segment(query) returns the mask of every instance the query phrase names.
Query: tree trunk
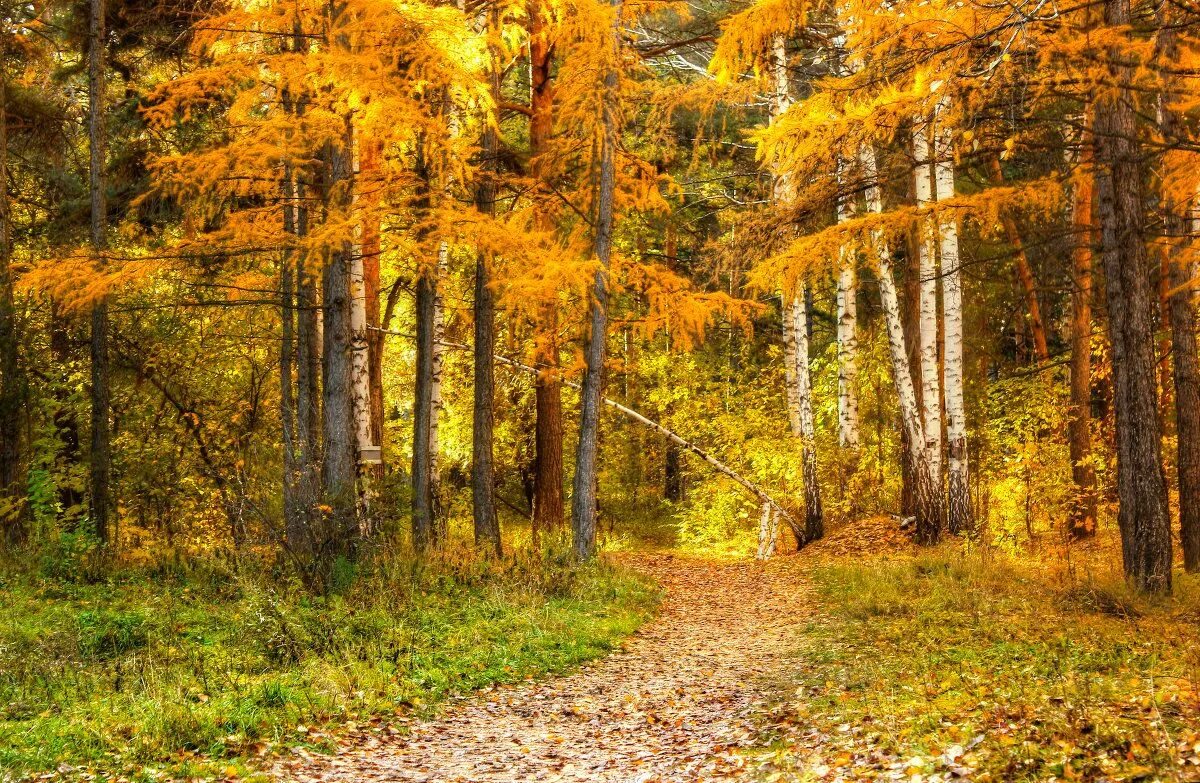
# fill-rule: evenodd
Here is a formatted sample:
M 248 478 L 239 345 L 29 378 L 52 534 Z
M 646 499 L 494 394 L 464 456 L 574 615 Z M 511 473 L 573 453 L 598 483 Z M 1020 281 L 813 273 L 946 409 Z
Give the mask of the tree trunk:
M 901 423 L 910 452 L 907 457 L 911 474 L 916 538 L 921 544 L 935 543 L 940 533 L 941 507 L 941 493 L 934 483 L 922 420 L 922 412 L 918 402 L 898 295 L 888 246 L 883 231 L 876 231 L 872 238 L 878 269 L 878 280 L 901 419 Z M 881 214 L 883 208 L 882 195 L 877 180 L 877 168 L 874 150 L 865 145 L 860 150 L 860 165 L 866 182 L 865 197 L 867 212 Z
M 70 323 L 55 301 L 51 299 L 49 317 L 50 325 L 49 346 L 54 365 L 59 371 L 55 376 L 53 388 L 55 401 L 53 424 L 58 445 L 55 466 L 59 512 L 65 529 L 75 531 L 85 508 L 86 499 L 76 486 L 73 474 L 81 462 L 81 443 L 78 420 L 69 385 L 69 369 L 72 358 L 71 341 L 69 332 Z
M 1117 452 L 1118 515 L 1125 573 L 1138 589 L 1164 593 L 1171 589 L 1172 546 L 1166 489 L 1161 460 L 1161 440 L 1155 383 L 1154 304 L 1142 219 L 1144 176 L 1136 124 L 1136 112 L 1131 91 L 1132 73 L 1124 52 L 1115 47 L 1108 54 L 1116 91 L 1097 100 L 1095 126 L 1101 249 L 1105 271 L 1113 365 Z M 1105 23 L 1118 28 L 1130 24 L 1129 0 L 1104 0 Z
M 1042 316 L 1035 278 L 1019 231 L 1015 220 L 1010 213 L 1004 212 L 1000 217 L 1007 240 L 1013 252 L 1017 277 L 1025 296 L 1028 322 L 1032 335 L 1038 361 L 1043 363 L 1049 361 L 1049 354 L 1046 328 Z M 1003 183 L 1005 179 L 999 158 L 992 158 L 990 164 L 992 173 L 997 183 Z
M 1078 168 L 1083 172 L 1072 193 L 1072 225 L 1075 237 L 1072 252 L 1073 285 L 1071 297 L 1071 340 L 1070 389 L 1071 408 L 1068 424 L 1069 453 L 1075 492 L 1068 518 L 1068 529 L 1071 539 L 1080 540 L 1093 536 L 1096 529 L 1098 506 L 1095 471 L 1091 459 L 1091 355 L 1093 264 L 1093 240 L 1092 213 L 1094 200 L 1092 140 L 1089 131 L 1084 131 Z
M 384 345 L 380 314 L 380 263 L 381 243 L 377 209 L 380 199 L 379 175 L 380 149 L 378 141 L 363 138 L 361 152 L 362 198 L 365 202 L 367 219 L 363 222 L 361 242 L 363 278 L 368 351 L 368 386 L 370 405 L 370 442 L 379 449 L 380 464 L 372 470 L 377 478 L 382 478 L 384 419 L 383 378 L 382 374 Z
M 857 293 L 856 252 L 842 248 L 836 300 L 837 308 L 839 446 L 848 449 L 857 449 L 859 445 L 859 414 L 857 394 L 858 343 L 857 336 Z M 849 196 L 841 193 L 837 201 L 837 219 L 839 223 L 849 220 L 854 215 Z M 839 160 L 839 170 L 845 169 L 845 162 Z
M 794 374 L 799 412 L 799 431 L 802 453 L 802 470 L 804 487 L 805 513 L 803 530 L 796 530 L 798 543 L 801 547 L 824 536 L 824 530 L 822 497 L 818 480 L 815 441 L 815 427 L 812 403 L 812 389 L 809 365 L 809 323 L 807 301 L 804 290 L 799 290 L 793 296 L 789 314 L 794 350 L 795 369 Z
M 937 242 L 937 229 L 932 218 L 923 218 L 921 222 L 918 246 L 920 289 L 920 362 L 922 421 L 930 476 L 936 490 L 940 495 L 943 486 L 942 463 L 942 422 L 939 345 Z M 934 188 L 929 137 L 930 123 L 927 118 L 921 118 L 913 125 L 914 190 L 918 207 L 927 208 L 934 199 Z M 938 519 L 935 528 L 921 533 L 921 538 L 934 543 L 940 536 L 942 521 Z
M 107 545 L 111 533 L 108 519 L 110 510 L 111 428 L 109 415 L 110 403 L 110 387 L 108 345 L 109 318 L 106 298 L 102 298 L 92 306 L 90 347 L 91 369 L 91 409 L 90 510 L 93 529 L 102 545 Z M 105 0 L 90 0 L 89 12 L 88 65 L 89 100 L 89 176 L 91 239 L 93 249 L 102 267 L 106 248 L 107 218 L 104 172 L 106 156 L 105 101 L 106 78 L 105 35 Z
M 3 539 L 10 545 L 19 543 L 26 538 L 24 494 L 20 479 L 21 455 L 21 415 L 24 404 L 24 387 L 18 362 L 18 339 L 11 262 L 11 229 L 8 191 L 7 116 L 6 105 L 7 77 L 3 67 L 6 57 L 4 42 L 0 42 L 0 493 L 15 505 L 0 525 Z
M 494 436 L 494 401 L 495 299 L 487 255 L 480 249 L 476 258 L 474 288 L 473 415 L 471 476 L 475 543 L 477 547 L 489 549 L 498 557 L 503 553 L 495 499 Z M 481 145 L 482 171 L 476 195 L 477 208 L 484 214 L 495 216 L 496 187 L 494 178 L 498 167 L 499 140 L 494 126 L 490 123 L 485 126 Z M 497 52 L 493 51 L 489 77 L 494 100 L 498 103 L 500 98 L 500 64 Z M 488 9 L 488 28 L 491 35 L 498 35 L 499 14 L 494 5 Z
M 328 517 L 324 541 L 320 542 L 324 551 L 332 555 L 354 555 L 358 536 L 356 496 L 356 462 L 357 430 L 354 400 L 351 270 L 354 252 L 352 242 L 347 239 L 328 249 L 323 274 L 323 446 L 321 477 L 324 512 Z M 342 144 L 328 144 L 325 153 L 325 189 L 323 195 L 329 211 L 335 215 L 344 215 L 350 207 L 347 185 L 352 177 L 352 141 L 348 126 Z
M 608 293 L 608 276 L 614 228 L 615 149 L 618 139 L 618 102 L 619 75 L 615 67 L 610 67 L 604 77 L 598 145 L 597 200 L 594 234 L 594 253 L 599 265 L 595 274 L 589 310 L 589 330 L 585 354 L 586 367 L 580 396 L 581 420 L 573 483 L 572 522 L 575 554 L 582 559 L 589 559 L 595 555 L 598 440 L 606 344 Z M 611 42 L 615 60 L 621 46 L 620 15 L 621 0 L 613 0 L 614 14 Z
M 940 256 L 943 294 L 945 403 L 947 422 L 948 465 L 947 500 L 948 527 L 951 533 L 964 533 L 972 530 L 964 386 L 963 307 L 957 217 L 949 212 L 939 214 Z M 955 193 L 952 133 L 951 128 L 935 126 L 935 178 L 936 198 L 939 202 L 952 199 Z M 944 116 L 945 106 L 939 105 L 938 116 Z
M 1172 364 L 1175 398 L 1180 533 L 1185 569 L 1190 572 L 1200 570 L 1200 356 L 1197 352 L 1196 323 L 1196 293 L 1193 287 L 1191 262 L 1187 247 L 1190 226 L 1183 207 L 1164 194 L 1162 198 L 1167 239 L 1167 263 L 1169 319 L 1172 348 Z M 1176 14 L 1164 5 L 1159 12 L 1156 55 L 1165 64 L 1177 62 L 1179 54 Z M 1173 105 L 1178 97 L 1171 89 L 1159 96 L 1159 114 L 1160 130 L 1167 144 L 1179 144 L 1183 121 Z
M 299 554 L 307 535 L 304 506 L 301 501 L 299 460 L 301 453 L 297 432 L 296 369 L 296 248 L 299 233 L 297 216 L 298 202 L 297 186 L 291 165 L 286 165 L 282 184 L 283 198 L 283 231 L 291 238 L 281 257 L 280 272 L 281 338 L 279 358 L 280 392 L 280 412 L 283 453 L 283 479 L 282 486 L 285 541 L 293 554 Z
M 563 417 L 561 383 L 558 371 L 559 360 L 557 308 L 554 301 L 542 311 L 536 359 L 539 370 L 535 379 L 535 468 L 533 514 L 533 526 L 538 532 L 561 528 L 565 516 L 563 485 Z M 543 176 L 542 156 L 553 133 L 553 92 L 552 75 L 553 53 L 548 40 L 547 11 L 540 0 L 533 0 L 529 6 L 530 40 L 530 152 L 534 176 L 540 180 Z M 539 229 L 552 229 L 542 209 L 535 204 Z
M 294 528 L 295 539 L 288 538 L 293 551 L 302 556 L 315 554 L 314 536 L 318 528 L 317 508 L 320 494 L 321 439 L 322 421 L 321 396 L 321 355 L 320 300 L 317 283 L 318 270 L 314 258 L 302 252 L 295 256 L 296 318 L 296 359 L 297 501 L 303 526 Z M 308 234 L 307 193 L 302 183 L 297 181 L 295 191 L 296 195 L 295 226 L 298 238 Z
M 431 420 L 434 416 L 433 399 L 434 356 L 436 305 L 436 266 L 420 271 L 416 286 L 416 370 L 413 426 L 412 479 L 412 531 L 414 548 L 420 553 L 435 541 L 433 495 L 434 489 L 431 434 Z
M 371 474 L 364 460 L 375 460 L 378 447 L 372 436 L 372 403 L 370 389 L 370 342 L 368 328 L 363 236 L 365 231 L 359 193 L 360 187 L 357 176 L 361 162 L 357 135 L 351 128 L 350 139 L 353 172 L 355 176 L 351 196 L 351 210 L 356 213 L 356 241 L 353 245 L 349 260 L 350 376 L 350 381 L 355 442 L 356 501 L 358 537 L 367 541 L 374 533 L 372 502 Z

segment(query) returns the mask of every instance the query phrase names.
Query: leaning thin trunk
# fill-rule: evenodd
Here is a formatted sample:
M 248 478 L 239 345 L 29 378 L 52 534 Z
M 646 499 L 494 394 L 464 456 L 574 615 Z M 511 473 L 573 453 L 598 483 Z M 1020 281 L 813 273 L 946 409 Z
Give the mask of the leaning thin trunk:
M 1125 53 L 1116 47 L 1108 53 L 1110 74 L 1118 89 L 1096 101 L 1095 126 L 1101 254 L 1105 270 L 1114 381 L 1114 405 L 1116 417 L 1118 512 L 1125 574 L 1139 589 L 1163 593 L 1171 589 L 1172 546 L 1166 488 L 1161 459 L 1161 435 L 1155 379 L 1154 302 L 1143 227 L 1144 175 L 1132 89 L 1133 74 Z M 1104 7 L 1105 24 L 1121 28 L 1131 22 L 1129 0 L 1105 0 Z
M 580 397 L 581 421 L 576 457 L 576 469 L 573 481 L 572 522 L 575 554 L 582 559 L 590 558 L 595 554 L 598 439 L 606 343 L 609 269 L 614 228 L 615 148 L 618 138 L 618 91 L 619 76 L 614 63 L 604 75 L 598 155 L 596 217 L 594 231 L 594 253 L 599 265 L 595 274 L 589 310 L 589 329 L 585 355 L 586 368 Z M 620 50 L 620 22 L 621 0 L 614 0 L 611 42 L 614 62 Z
M 951 210 L 943 210 L 939 216 L 940 254 L 943 297 L 945 402 L 948 455 L 947 486 L 947 508 L 948 528 L 953 534 L 972 530 L 964 387 L 963 322 L 962 285 L 957 218 Z M 939 202 L 952 199 L 955 194 L 952 131 L 946 127 L 936 127 L 935 132 L 935 177 L 936 197 Z M 943 105 L 938 115 L 945 115 Z
M 94 532 L 102 544 L 107 544 L 111 533 L 108 518 L 110 507 L 109 485 L 111 463 L 110 424 L 110 388 L 108 342 L 109 323 L 107 299 L 102 298 L 92 306 L 90 347 L 91 369 L 91 409 L 90 510 Z M 106 140 L 105 119 L 106 60 L 105 53 L 105 0 L 90 0 L 88 49 L 89 53 L 88 77 L 89 85 L 89 180 L 92 246 L 99 263 L 103 265 L 103 254 L 106 249 L 107 219 L 104 176 Z

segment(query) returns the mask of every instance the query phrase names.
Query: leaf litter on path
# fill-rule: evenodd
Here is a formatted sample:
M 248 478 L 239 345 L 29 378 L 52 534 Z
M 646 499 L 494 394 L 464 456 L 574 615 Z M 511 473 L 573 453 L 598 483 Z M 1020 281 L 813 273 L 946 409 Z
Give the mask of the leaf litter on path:
M 274 771 L 278 778 L 300 783 L 405 781 L 415 783 L 502 783 L 530 781 L 553 783 L 677 783 L 757 779 L 759 774 L 738 751 L 757 741 L 756 719 L 776 691 L 775 676 L 780 667 L 794 662 L 796 628 L 805 621 L 808 604 L 802 580 L 784 570 L 754 562 L 702 560 L 667 554 L 630 555 L 624 562 L 656 579 L 665 591 L 660 614 L 616 651 L 568 676 L 481 691 L 455 700 L 432 719 L 412 724 L 408 733 L 381 732 L 368 738 L 348 738 L 332 757 L 295 756 L 282 761 Z

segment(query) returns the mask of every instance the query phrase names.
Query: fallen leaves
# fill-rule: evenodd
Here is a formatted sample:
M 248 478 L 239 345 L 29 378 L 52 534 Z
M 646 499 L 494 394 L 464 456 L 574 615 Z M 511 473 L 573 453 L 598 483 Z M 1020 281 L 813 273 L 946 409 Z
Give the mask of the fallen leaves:
M 801 581 L 777 567 L 745 562 L 717 562 L 678 557 L 644 556 L 632 564 L 656 577 L 667 591 L 660 616 L 606 658 L 564 678 L 499 687 L 457 700 L 437 718 L 413 723 L 408 733 L 380 731 L 373 746 L 355 738 L 330 759 L 305 754 L 288 759 L 275 768 L 278 776 L 303 783 L 339 779 L 441 783 L 538 780 L 550 783 L 611 783 L 750 780 L 758 771 L 748 765 L 743 751 L 761 741 L 758 722 L 765 704 L 778 693 L 777 672 L 790 663 L 796 630 L 805 619 L 806 595 Z

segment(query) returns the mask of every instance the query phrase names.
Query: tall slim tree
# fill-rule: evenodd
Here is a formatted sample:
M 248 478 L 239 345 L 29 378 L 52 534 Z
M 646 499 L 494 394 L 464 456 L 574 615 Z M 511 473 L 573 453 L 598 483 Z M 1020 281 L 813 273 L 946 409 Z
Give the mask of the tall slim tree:
M 107 298 L 103 297 L 92 306 L 90 346 L 91 372 L 91 392 L 90 514 L 95 534 L 104 545 L 109 541 L 110 482 L 111 456 L 110 393 L 108 342 L 109 323 Z M 105 119 L 106 111 L 105 0 L 90 0 L 88 45 L 89 143 L 89 169 L 90 221 L 92 249 L 101 265 L 107 246 L 107 216 L 105 186 L 106 136 Z
M 1168 319 L 1170 327 L 1177 449 L 1177 467 L 1181 545 L 1187 571 L 1200 570 L 1200 356 L 1197 345 L 1196 293 L 1192 281 L 1193 268 L 1190 250 L 1190 227 L 1185 205 L 1178 204 L 1168 192 L 1161 197 L 1167 240 Z M 1184 120 L 1175 106 L 1179 99 L 1177 79 L 1168 73 L 1180 56 L 1178 24 L 1178 13 L 1165 3 L 1158 12 L 1156 43 L 1156 56 L 1166 87 L 1159 96 L 1159 130 L 1169 147 L 1183 143 Z
M 615 161 L 619 130 L 618 90 L 621 43 L 621 0 L 614 0 L 609 58 L 604 67 L 597 145 L 595 218 L 593 228 L 593 251 L 598 264 L 592 284 L 585 355 L 586 367 L 580 394 L 581 420 L 573 482 L 572 513 L 572 529 L 575 554 L 582 559 L 594 557 L 596 537 L 598 440 L 606 350 L 608 298 L 608 280 L 613 241 L 616 174 Z
M 481 249 L 476 256 L 474 287 L 474 342 L 473 363 L 474 373 L 471 477 L 475 542 L 477 547 L 489 549 L 499 556 L 502 550 L 495 495 L 494 432 L 495 293 L 489 267 L 490 259 Z M 477 208 L 486 215 L 494 215 L 497 194 L 495 176 L 498 168 L 499 140 L 496 125 L 489 121 L 484 128 L 480 152 L 484 169 L 476 193 Z M 500 97 L 500 65 L 497 53 L 493 51 L 489 80 L 493 98 L 498 104 Z M 489 37 L 499 36 L 499 10 L 493 2 L 487 10 Z
M 939 328 L 937 248 L 938 228 L 931 217 L 921 220 L 918 246 L 919 260 L 920 311 L 919 324 L 920 365 L 922 416 L 926 455 L 933 484 L 940 495 L 944 483 L 942 467 L 943 429 L 939 352 Z M 928 207 L 935 199 L 932 151 L 930 133 L 930 117 L 921 117 L 915 122 L 912 131 L 912 140 L 914 163 L 914 191 L 918 207 Z M 943 523 L 939 519 L 934 529 L 925 532 L 930 541 L 937 541 Z
M 8 29 L 0 29 L 0 494 L 14 504 L 6 513 L 6 519 L 0 521 L 0 534 L 10 544 L 19 542 L 25 538 L 24 511 L 20 504 L 21 420 L 24 393 L 18 360 L 18 338 L 13 286 L 11 222 L 8 182 L 7 43 Z
M 1068 519 L 1070 537 L 1078 541 L 1095 535 L 1098 510 L 1095 470 L 1092 463 L 1091 430 L 1092 381 L 1091 358 L 1094 229 L 1092 217 L 1094 202 L 1092 138 L 1085 118 L 1078 159 L 1079 173 L 1071 193 L 1072 252 L 1070 400 L 1071 404 L 1068 422 L 1068 445 L 1075 496 L 1072 501 Z
M 962 286 L 957 217 L 952 210 L 942 209 L 938 217 L 941 281 L 943 292 L 944 354 L 944 387 L 948 454 L 947 509 L 948 529 L 953 533 L 967 532 L 972 529 L 964 385 L 964 336 Z M 954 165 L 952 144 L 953 132 L 944 122 L 934 127 L 935 195 L 938 202 L 949 200 L 955 196 Z M 946 106 L 942 105 L 936 116 L 943 119 L 946 115 Z
M 543 309 L 535 361 L 539 371 L 535 379 L 535 467 L 533 511 L 533 527 L 540 532 L 562 527 L 565 514 L 563 487 L 563 426 L 562 387 L 558 369 L 559 360 L 557 302 L 551 302 Z M 533 175 L 540 180 L 546 167 L 543 156 L 547 153 L 554 123 L 553 76 L 553 48 L 550 38 L 549 10 L 541 0 L 532 0 L 529 5 L 530 113 L 530 152 Z M 550 230 L 549 221 L 539 202 L 535 207 L 540 230 Z
M 1172 547 L 1166 485 L 1161 460 L 1161 434 L 1156 386 L 1154 332 L 1154 301 L 1143 223 L 1145 177 L 1134 96 L 1132 66 L 1123 48 L 1114 44 L 1107 53 L 1109 74 L 1116 88 L 1098 97 L 1095 108 L 1095 128 L 1100 246 L 1105 272 L 1114 383 L 1114 405 L 1116 418 L 1118 513 L 1125 573 L 1138 588 L 1157 593 L 1171 590 Z M 1112 28 L 1123 28 L 1131 24 L 1130 0 L 1104 0 L 1104 22 Z

